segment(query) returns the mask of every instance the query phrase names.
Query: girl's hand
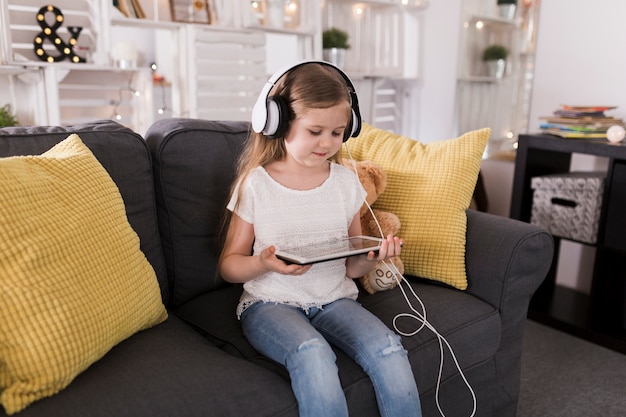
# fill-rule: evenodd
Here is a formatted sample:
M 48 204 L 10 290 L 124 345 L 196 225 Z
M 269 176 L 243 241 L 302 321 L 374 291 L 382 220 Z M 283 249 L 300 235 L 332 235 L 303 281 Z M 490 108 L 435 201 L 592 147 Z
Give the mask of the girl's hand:
M 402 239 L 390 235 L 383 239 L 377 255 L 373 250 L 364 255 L 347 258 L 346 263 L 346 272 L 348 277 L 353 278 L 357 278 L 368 274 L 375 266 L 376 262 L 388 259 L 401 254 L 401 247 L 403 243 Z
M 396 236 L 388 235 L 387 238 L 382 240 L 381 246 L 378 252 L 378 256 L 376 256 L 376 253 L 372 251 L 368 252 L 367 259 L 371 261 L 379 261 L 391 258 L 400 255 L 403 242 L 403 240 Z
M 286 275 L 302 275 L 310 269 L 312 265 L 306 265 L 288 264 L 275 256 L 275 246 L 270 246 L 261 251 L 259 258 L 264 268 L 268 270 Z

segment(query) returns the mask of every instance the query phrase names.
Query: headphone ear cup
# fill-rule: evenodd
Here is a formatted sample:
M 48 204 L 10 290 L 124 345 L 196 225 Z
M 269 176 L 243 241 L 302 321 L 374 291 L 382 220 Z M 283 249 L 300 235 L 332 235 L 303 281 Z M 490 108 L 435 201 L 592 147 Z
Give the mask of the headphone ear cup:
M 344 135 L 343 142 L 345 142 L 351 137 L 356 137 L 360 131 L 360 127 L 359 118 L 353 108 L 351 111 L 351 117 L 344 131 Z
M 266 114 L 264 126 L 262 133 L 270 137 L 274 137 L 278 127 L 279 118 L 279 109 L 277 104 L 273 97 L 268 97 L 266 101 Z
M 289 126 L 290 111 L 289 106 L 285 99 L 279 96 L 270 96 L 267 100 L 267 118 L 266 127 L 263 133 L 270 138 L 282 138 L 287 131 Z
M 348 122 L 344 131 L 343 142 L 346 142 L 352 135 L 354 131 L 354 112 L 351 112 L 351 116 Z

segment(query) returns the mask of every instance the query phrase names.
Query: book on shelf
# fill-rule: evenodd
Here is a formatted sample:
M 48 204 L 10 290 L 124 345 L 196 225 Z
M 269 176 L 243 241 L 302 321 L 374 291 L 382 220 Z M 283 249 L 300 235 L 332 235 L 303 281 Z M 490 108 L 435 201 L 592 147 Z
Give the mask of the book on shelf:
M 138 18 L 142 19 L 146 17 L 146 15 L 141 5 L 139 0 L 131 0 L 131 3 L 135 12 L 137 18 Z
M 547 129 L 549 130 L 542 130 L 542 132 L 548 134 L 562 137 L 563 138 L 606 138 L 606 132 L 581 132 L 569 131 L 553 130 Z
M 604 126 L 595 124 L 583 124 L 577 125 L 573 124 L 553 123 L 540 123 L 540 128 L 544 130 L 548 130 L 570 132 L 586 132 L 590 133 L 605 132 L 608 126 Z
M 604 138 L 608 128 L 614 125 L 619 125 L 624 126 L 623 119 L 605 115 L 605 111 L 616 109 L 616 106 L 581 106 L 563 105 L 558 110 L 554 111 L 552 116 L 542 116 L 539 118 L 545 121 L 540 124 L 540 128 L 543 133 L 547 133 L 569 138 Z
M 548 123 L 554 123 L 572 125 L 583 125 L 608 126 L 616 124 L 622 123 L 623 119 L 612 117 L 583 117 L 573 118 L 569 117 L 549 116 L 541 116 L 540 119 L 544 120 Z
M 580 111 L 585 112 L 603 112 L 608 110 L 612 110 L 617 108 L 617 106 L 581 106 L 567 105 L 563 105 L 561 106 L 562 110 Z
M 139 0 L 113 0 L 113 4 L 124 16 L 132 18 L 141 18 L 141 19 L 146 17 L 145 13 L 141 5 Z

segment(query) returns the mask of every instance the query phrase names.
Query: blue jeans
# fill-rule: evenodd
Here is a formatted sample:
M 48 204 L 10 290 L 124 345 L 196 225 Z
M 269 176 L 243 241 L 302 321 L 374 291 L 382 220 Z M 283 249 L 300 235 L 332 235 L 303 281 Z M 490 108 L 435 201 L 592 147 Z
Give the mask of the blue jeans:
M 292 388 L 297 399 L 300 417 L 324 417 L 348 416 L 347 404 L 339 378 L 334 354 L 329 343 L 345 352 L 362 367 L 369 376 L 374 387 L 379 411 L 382 417 L 421 417 L 421 412 L 418 392 L 406 351 L 402 346 L 400 338 L 375 316 L 352 299 L 339 299 L 321 308 L 312 308 L 307 312 L 299 308 L 282 304 L 258 302 L 247 308 L 242 315 L 241 320 L 245 336 L 258 351 L 285 366 L 290 374 Z

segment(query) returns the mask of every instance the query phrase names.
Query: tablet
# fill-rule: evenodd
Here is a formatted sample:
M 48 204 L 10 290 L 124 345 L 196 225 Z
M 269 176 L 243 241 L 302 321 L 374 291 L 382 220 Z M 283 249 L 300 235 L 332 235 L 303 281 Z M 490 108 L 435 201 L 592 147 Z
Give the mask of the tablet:
M 379 251 L 382 239 L 368 236 L 356 236 L 327 242 L 299 247 L 277 249 L 275 254 L 280 259 L 288 263 L 303 265 L 343 258 L 366 253 L 370 251 Z

